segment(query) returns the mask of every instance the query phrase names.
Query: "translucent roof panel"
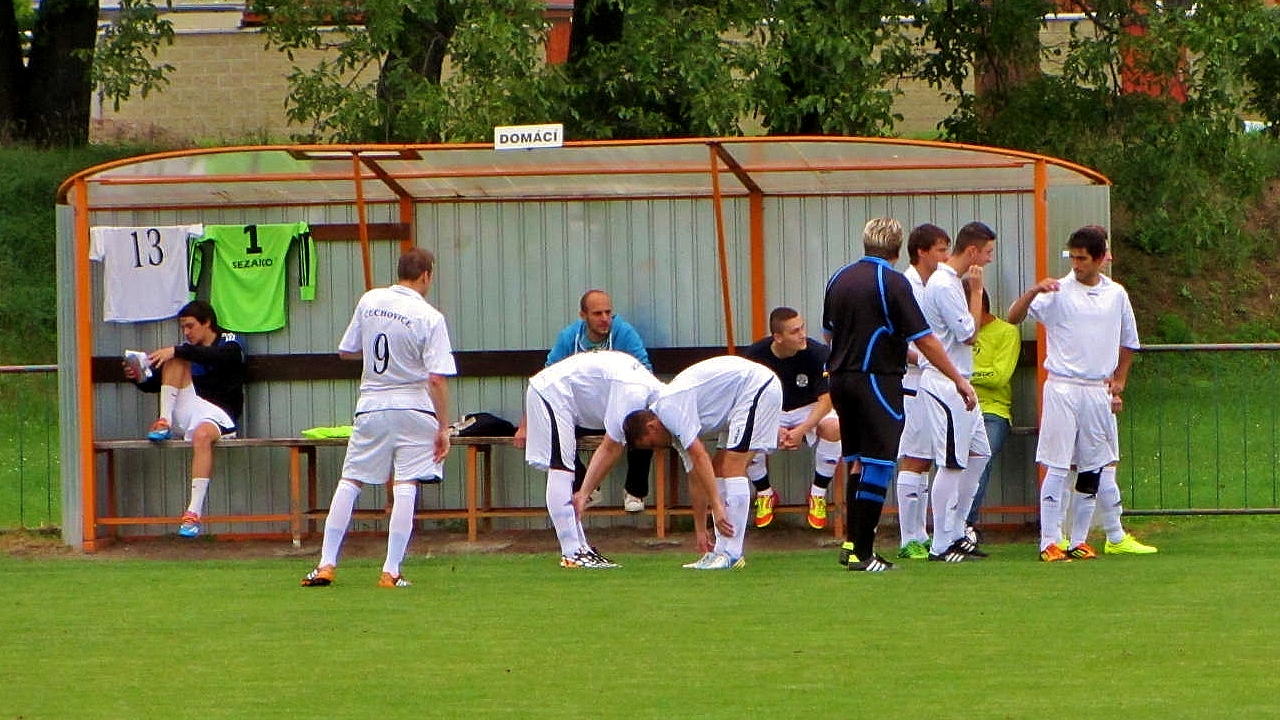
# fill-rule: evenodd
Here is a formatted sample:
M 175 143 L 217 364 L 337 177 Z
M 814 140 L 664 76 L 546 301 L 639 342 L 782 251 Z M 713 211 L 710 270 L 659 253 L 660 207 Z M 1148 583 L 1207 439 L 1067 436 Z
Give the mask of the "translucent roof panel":
M 1035 187 L 1035 167 L 1043 166 L 1048 185 L 1108 184 L 1105 176 L 1062 160 L 1010 150 L 934 142 L 863 138 L 799 137 L 738 138 L 566 143 L 564 148 L 498 151 L 487 145 L 360 145 L 239 147 L 192 150 L 131 158 L 89 169 L 64 182 L 57 201 L 65 204 L 75 182 L 85 181 L 91 210 L 351 204 L 360 192 L 365 202 L 490 201 L 552 199 L 616 199 L 658 197 L 707 197 L 713 195 L 713 156 L 722 195 L 735 197 L 755 190 L 767 195 L 911 194 L 949 192 L 1029 191 Z

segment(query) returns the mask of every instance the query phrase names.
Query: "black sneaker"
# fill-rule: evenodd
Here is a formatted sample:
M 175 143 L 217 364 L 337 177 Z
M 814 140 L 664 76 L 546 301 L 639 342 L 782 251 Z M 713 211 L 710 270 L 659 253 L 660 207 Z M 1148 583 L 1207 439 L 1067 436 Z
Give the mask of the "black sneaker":
M 590 546 L 587 553 L 596 563 L 595 567 L 606 569 L 617 568 L 621 566 L 614 562 L 600 553 L 594 546 Z
M 953 546 L 940 554 L 936 554 L 930 553 L 927 559 L 930 562 L 936 562 L 957 563 L 967 561 L 972 557 L 960 551 L 955 550 Z
M 948 552 L 954 551 L 959 552 L 972 558 L 985 558 L 990 555 L 980 549 L 978 545 L 966 537 L 962 537 L 956 540 L 948 550 Z
M 876 553 L 869 560 L 850 562 L 847 566 L 847 571 L 860 572 L 883 572 L 897 569 L 895 565 Z

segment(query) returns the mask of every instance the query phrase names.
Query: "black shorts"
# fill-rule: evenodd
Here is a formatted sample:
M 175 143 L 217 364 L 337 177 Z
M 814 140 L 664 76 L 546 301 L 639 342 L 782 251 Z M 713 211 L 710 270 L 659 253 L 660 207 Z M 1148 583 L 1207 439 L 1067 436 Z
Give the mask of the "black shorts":
M 840 422 L 842 454 L 845 458 L 864 458 L 892 463 L 896 461 L 899 443 L 904 424 L 902 376 L 895 374 L 872 374 L 857 372 L 843 372 L 830 375 L 830 397 Z

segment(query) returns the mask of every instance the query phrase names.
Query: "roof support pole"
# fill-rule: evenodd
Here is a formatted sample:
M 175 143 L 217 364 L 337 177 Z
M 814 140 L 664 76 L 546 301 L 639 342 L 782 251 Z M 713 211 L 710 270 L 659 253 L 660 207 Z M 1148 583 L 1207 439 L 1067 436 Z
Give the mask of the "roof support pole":
M 752 334 L 750 340 L 768 336 L 767 313 L 765 303 L 766 281 L 766 270 L 764 256 L 764 238 L 763 193 L 757 189 L 752 189 L 748 194 L 749 210 L 751 292 L 751 312 Z
M 77 439 L 79 450 L 79 473 L 81 493 L 82 548 L 89 551 L 96 549 L 96 464 L 93 450 L 94 418 L 92 379 L 92 317 L 89 260 L 90 231 L 87 181 L 79 176 L 73 186 L 74 230 L 75 240 L 72 261 L 75 289 L 73 314 L 76 319 L 76 362 L 74 370 L 75 393 L 79 415 Z
M 365 289 L 370 291 L 373 287 L 372 264 L 366 206 L 364 198 L 362 175 L 362 165 L 358 150 L 352 153 L 352 164 L 358 225 L 358 238 L 360 243 L 363 266 Z
M 416 227 L 414 209 L 414 203 L 411 198 L 405 196 L 401 196 L 398 203 L 399 207 L 399 218 L 401 223 L 410 229 L 407 235 L 401 239 L 400 245 L 402 254 L 413 248 L 416 244 Z M 434 249 L 438 252 L 438 248 Z
M 1048 168 L 1046 162 L 1042 159 L 1036 161 L 1034 167 L 1034 188 L 1033 193 L 1036 281 L 1048 277 L 1050 273 L 1048 261 L 1049 246 L 1048 227 L 1048 205 L 1047 201 L 1048 181 Z M 1044 366 L 1047 350 L 1047 339 L 1043 325 L 1036 322 L 1037 334 L 1037 405 L 1040 401 L 1042 388 L 1047 376 Z
M 709 145 L 713 204 L 717 237 L 717 254 L 719 262 L 722 300 L 725 324 L 726 340 L 726 349 L 728 354 L 735 354 L 735 344 L 732 314 L 726 237 L 719 174 L 719 162 L 716 145 Z

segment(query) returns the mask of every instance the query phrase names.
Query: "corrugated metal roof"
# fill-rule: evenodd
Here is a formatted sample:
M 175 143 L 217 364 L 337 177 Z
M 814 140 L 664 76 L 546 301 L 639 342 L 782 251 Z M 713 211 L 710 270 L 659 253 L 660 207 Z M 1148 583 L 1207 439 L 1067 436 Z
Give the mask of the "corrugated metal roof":
M 356 202 L 358 185 L 366 203 L 414 202 L 561 199 L 618 199 L 656 197 L 708 197 L 713 195 L 712 156 L 716 158 L 721 194 L 739 197 L 756 188 L 766 196 L 916 194 L 934 192 L 1031 191 L 1034 187 L 1034 167 L 1043 162 L 1049 186 L 1109 184 L 1103 175 L 1065 161 L 1012 150 L 936 142 L 865 138 L 805 137 L 738 138 L 566 143 L 564 148 L 498 151 L 487 145 L 313 145 L 212 148 L 142 156 L 87 169 L 65 182 L 59 192 L 58 203 L 66 203 L 74 182 L 85 181 L 91 210 L 347 204 Z

